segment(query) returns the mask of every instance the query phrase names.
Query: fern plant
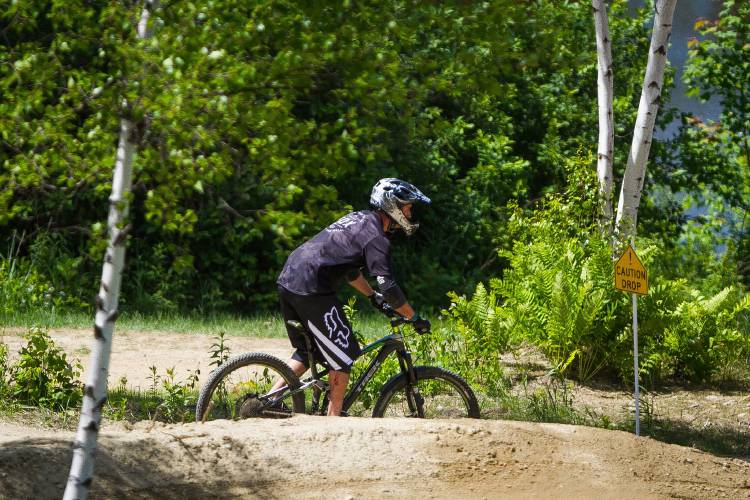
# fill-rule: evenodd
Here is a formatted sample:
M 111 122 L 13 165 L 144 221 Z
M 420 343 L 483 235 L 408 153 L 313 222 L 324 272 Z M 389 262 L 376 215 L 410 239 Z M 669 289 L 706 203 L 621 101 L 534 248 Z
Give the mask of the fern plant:
M 449 319 L 449 328 L 439 330 L 439 342 L 432 348 L 437 350 L 438 358 L 446 364 L 459 370 L 462 375 L 484 386 L 490 393 L 500 392 L 506 383 L 499 357 L 509 351 L 516 342 L 513 336 L 514 329 L 507 316 L 499 305 L 496 293 L 479 283 L 471 300 L 451 292 L 451 307 L 442 313 Z
M 613 343 L 618 339 L 612 333 L 616 324 L 622 323 L 622 299 L 612 291 L 612 271 L 609 248 L 603 241 L 594 239 L 584 242 L 571 238 L 561 240 L 552 238 L 540 238 L 529 245 L 517 244 L 513 253 L 506 254 L 511 264 L 503 279 L 492 280 L 493 289 L 505 298 L 504 311 L 509 320 L 515 326 L 517 335 L 539 347 L 559 374 L 571 374 L 580 380 L 588 380 L 608 365 Z

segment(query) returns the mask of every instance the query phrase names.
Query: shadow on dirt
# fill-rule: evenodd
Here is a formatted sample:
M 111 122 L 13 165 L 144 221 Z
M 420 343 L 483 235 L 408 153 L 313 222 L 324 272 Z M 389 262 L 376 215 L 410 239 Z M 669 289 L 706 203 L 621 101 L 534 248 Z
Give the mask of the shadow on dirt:
M 750 432 L 735 428 L 713 425 L 700 429 L 679 420 L 661 419 L 656 419 L 650 422 L 642 422 L 642 434 L 667 443 L 696 448 L 716 455 L 735 458 L 750 462 Z
M 240 479 L 232 468 L 232 452 L 217 444 L 193 451 L 181 441 L 177 443 L 153 440 L 130 441 L 109 439 L 98 447 L 95 465 L 95 473 L 89 498 L 135 499 L 158 498 L 167 500 L 228 498 L 232 487 L 244 498 L 275 498 L 268 485 L 273 482 L 270 469 L 250 470 L 242 473 Z M 64 490 L 72 457 L 71 443 L 60 439 L 30 437 L 24 440 L 6 442 L 0 445 L 0 498 L 60 499 Z M 206 477 L 223 478 L 219 481 L 204 482 Z

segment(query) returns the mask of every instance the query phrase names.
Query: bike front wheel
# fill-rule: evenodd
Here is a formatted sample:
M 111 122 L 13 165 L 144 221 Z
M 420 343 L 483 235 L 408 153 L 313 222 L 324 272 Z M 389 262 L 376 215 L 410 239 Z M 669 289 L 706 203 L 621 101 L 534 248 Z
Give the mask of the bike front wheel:
M 478 402 L 474 393 L 467 383 L 459 376 L 447 370 L 438 367 L 418 366 L 414 368 L 416 380 L 415 384 L 407 384 L 408 375 L 404 373 L 394 376 L 384 386 L 373 410 L 373 417 L 455 418 L 479 418 L 480 414 Z
M 290 416 L 294 413 L 303 413 L 305 408 L 304 392 L 293 392 L 300 388 L 300 381 L 285 362 L 271 355 L 263 353 L 246 353 L 232 357 L 212 372 L 202 388 L 197 401 L 195 415 L 197 421 L 221 419 L 268 418 L 281 418 Z M 272 389 L 278 380 L 283 380 L 278 389 Z

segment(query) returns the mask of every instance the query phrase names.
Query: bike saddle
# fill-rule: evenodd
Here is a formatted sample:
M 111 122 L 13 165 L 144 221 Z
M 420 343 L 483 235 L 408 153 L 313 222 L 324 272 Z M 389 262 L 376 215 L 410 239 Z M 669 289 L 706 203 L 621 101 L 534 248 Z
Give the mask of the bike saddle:
M 304 328 L 302 324 L 298 321 L 294 320 L 287 320 L 286 323 L 288 326 L 297 331 L 305 333 L 304 332 Z

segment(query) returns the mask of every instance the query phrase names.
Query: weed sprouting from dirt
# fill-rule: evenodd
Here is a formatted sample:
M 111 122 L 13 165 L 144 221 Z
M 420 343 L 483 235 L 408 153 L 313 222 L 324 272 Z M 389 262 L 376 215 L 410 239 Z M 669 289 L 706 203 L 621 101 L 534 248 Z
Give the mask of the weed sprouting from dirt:
M 217 367 L 226 362 L 230 355 L 230 350 L 226 342 L 226 331 L 220 331 L 217 336 L 217 341 L 211 345 L 209 352 L 211 361 L 208 365 Z

